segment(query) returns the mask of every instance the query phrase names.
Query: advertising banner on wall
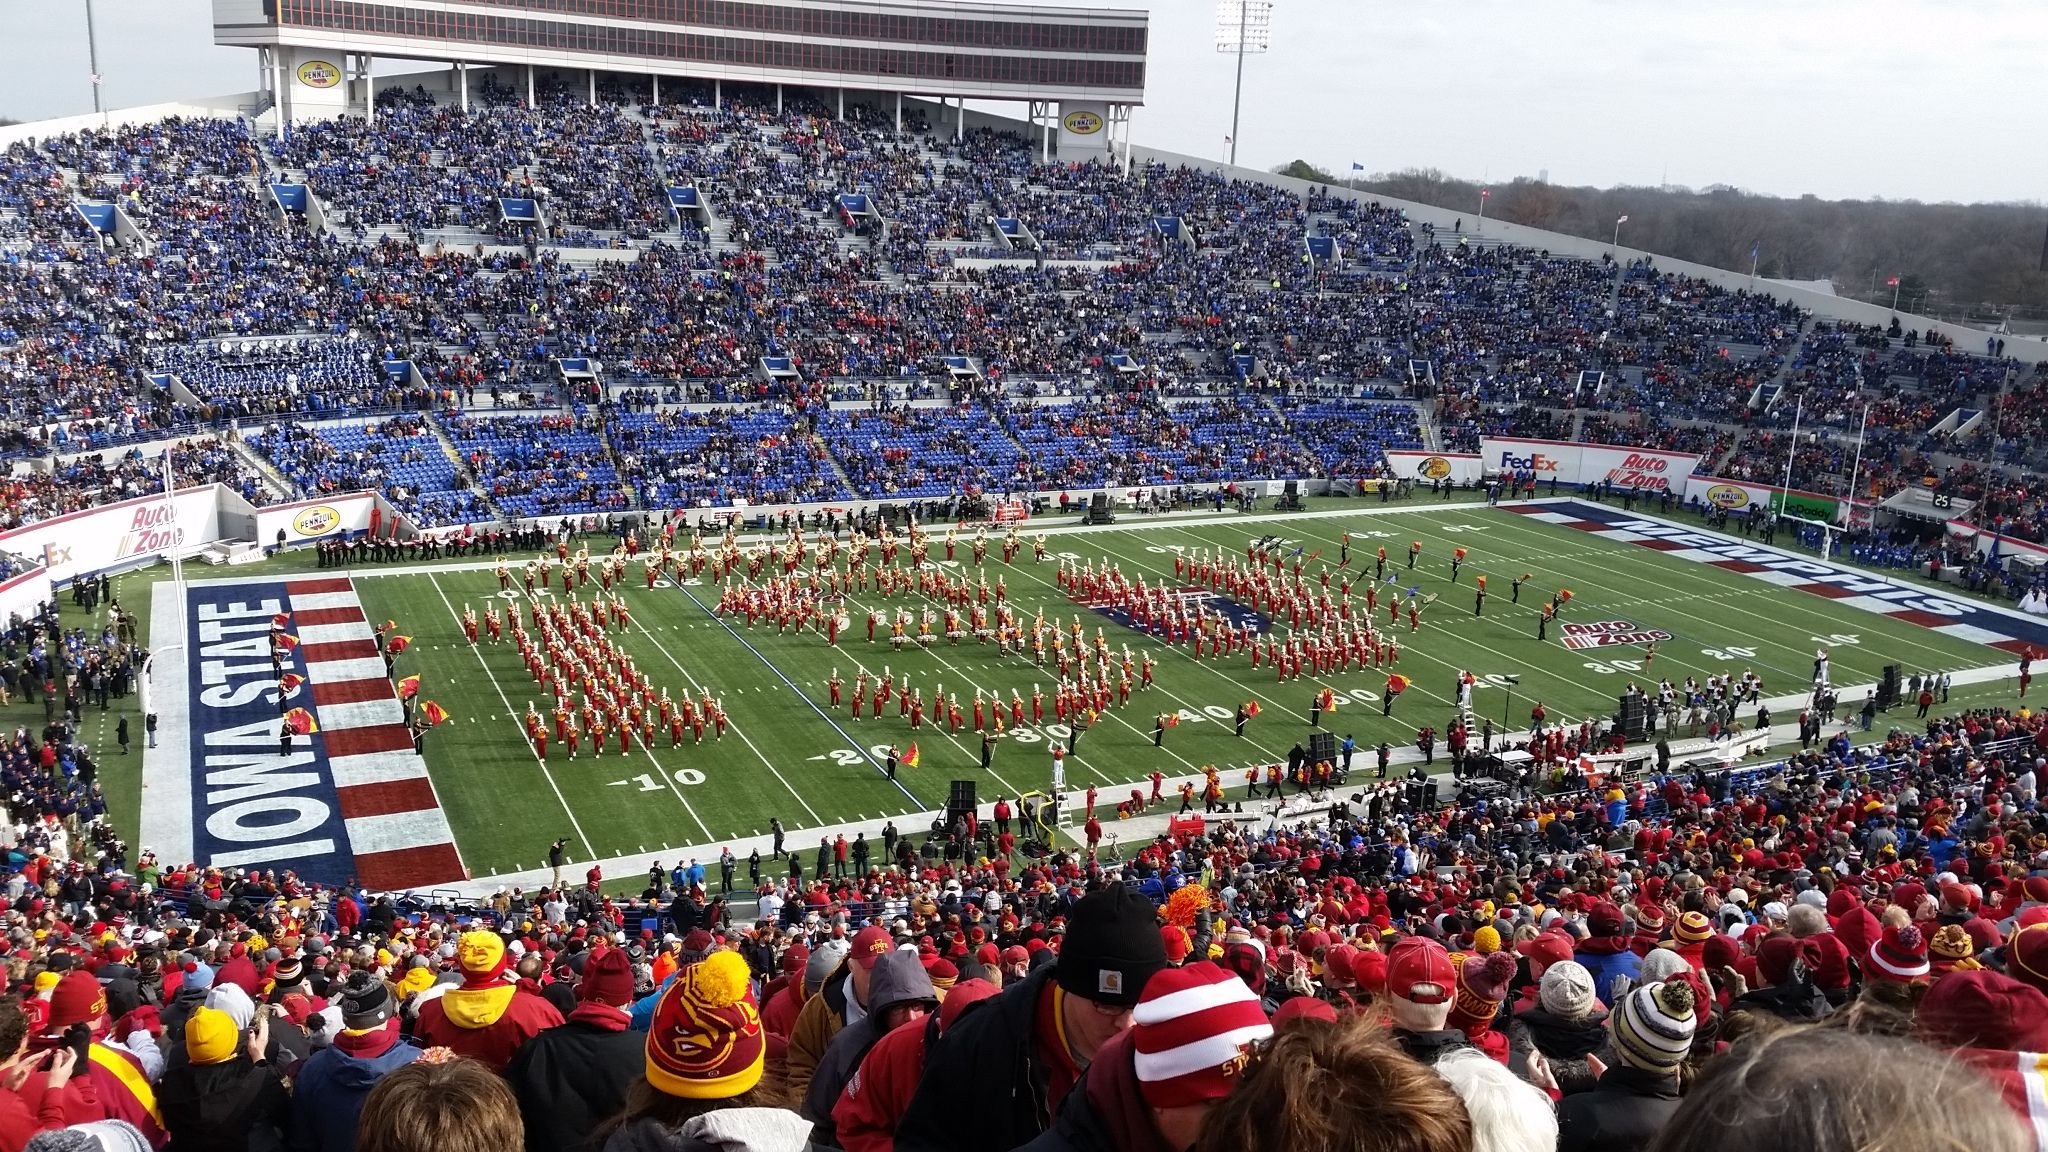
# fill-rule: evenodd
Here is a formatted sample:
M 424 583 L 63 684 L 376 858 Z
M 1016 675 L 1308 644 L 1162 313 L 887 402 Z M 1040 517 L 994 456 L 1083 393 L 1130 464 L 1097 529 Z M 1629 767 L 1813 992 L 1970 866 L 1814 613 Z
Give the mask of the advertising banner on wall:
M 219 495 L 217 484 L 177 491 L 170 498 L 154 495 L 47 519 L 0 535 L 0 550 L 44 560 L 50 581 L 61 584 L 81 576 L 138 565 L 175 548 L 193 549 L 219 540 Z
M 1764 484 L 1695 475 L 1687 480 L 1683 494 L 1688 503 L 1696 500 L 1735 512 L 1748 508 L 1769 508 L 1807 519 L 1834 521 L 1841 515 L 1841 503 L 1838 498 L 1794 489 L 1787 492 Z
M 318 540 L 330 536 L 367 530 L 378 498 L 371 492 L 359 492 L 258 509 L 256 515 L 256 541 L 267 548 L 277 544 L 279 531 L 284 532 L 284 544 L 288 547 Z
M 1448 479 L 1460 484 L 1470 484 L 1482 476 L 1483 457 L 1479 454 L 1461 453 L 1435 453 L 1424 451 L 1387 451 L 1385 455 L 1396 477 L 1424 482 Z
M 17 615 L 24 619 L 32 619 L 41 606 L 52 598 L 54 594 L 47 571 L 40 567 L 16 575 L 0 583 L 0 625 L 10 621 Z
M 1539 481 L 1554 478 L 1563 483 L 1590 484 L 1605 480 L 1615 486 L 1679 492 L 1700 461 L 1698 454 L 1616 446 L 1586 445 L 1550 440 L 1490 437 L 1482 439 L 1483 466 L 1487 472 L 1534 472 Z

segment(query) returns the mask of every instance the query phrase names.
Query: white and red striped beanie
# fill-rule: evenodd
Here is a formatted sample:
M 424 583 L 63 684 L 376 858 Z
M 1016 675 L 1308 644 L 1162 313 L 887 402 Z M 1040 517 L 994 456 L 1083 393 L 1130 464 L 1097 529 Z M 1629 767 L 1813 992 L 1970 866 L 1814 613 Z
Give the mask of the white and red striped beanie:
M 1931 969 L 1927 942 L 1921 930 L 1915 925 L 1887 925 L 1879 938 L 1870 944 L 1865 975 L 1868 980 L 1901 983 L 1917 983 L 1928 979 Z
M 1249 1046 L 1272 1035 L 1272 1027 L 1258 998 L 1240 977 L 1211 963 L 1159 970 L 1147 982 L 1133 1013 L 1134 1068 L 1147 1105 L 1161 1109 L 1206 1103 L 1225 1096 L 1245 1064 Z

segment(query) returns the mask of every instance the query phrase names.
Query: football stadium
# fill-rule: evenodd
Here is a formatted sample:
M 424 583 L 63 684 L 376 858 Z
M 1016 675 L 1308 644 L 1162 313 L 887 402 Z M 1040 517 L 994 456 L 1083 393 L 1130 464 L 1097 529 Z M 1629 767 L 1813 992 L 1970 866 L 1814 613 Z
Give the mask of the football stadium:
M 299 1078 L 273 1132 L 326 1123 L 338 1089 L 310 1069 L 450 1049 L 518 1090 L 508 1129 L 465 1114 L 467 1139 L 609 1149 L 664 1114 L 627 1091 L 785 1108 L 819 1148 L 1364 1148 L 1290 1117 L 1350 1103 L 1283 1100 L 1350 1039 L 1349 1061 L 1446 1064 L 1422 1085 L 1380 1067 L 1382 1117 L 1470 1116 L 1399 1148 L 1671 1148 L 1752 1105 L 1704 1072 L 1730 1040 L 1803 1093 L 1811 1065 L 1973 1078 L 1957 1104 L 1865 1099 L 1867 1131 L 1955 1124 L 1985 1148 L 2048 1148 L 2048 828 L 2034 777 L 2048 728 L 2028 705 L 2032 660 L 2048 650 L 2048 510 L 2029 477 L 2048 396 L 2048 345 L 1597 241 L 1148 148 L 1134 133 L 1157 11 L 904 0 L 212 0 L 214 42 L 250 50 L 251 91 L 0 128 L 0 586 L 13 980 L 36 1074 L 0 1152 L 64 1123 L 123 1122 L 161 1148 L 227 1075 Z M 1114 1098 L 1149 1104 L 1150 1142 L 1077 1137 Z M 570 1085 L 567 1056 L 630 1069 L 600 1089 Z M 1047 1080 L 1027 1040 L 1050 1026 L 1067 1045 Z M 675 1120 L 683 1147 L 805 1147 L 714 1138 Z M 1228 0 L 1242 38 L 1271 6 Z M 96 1102 L 59 1099 L 90 1067 Z M 1453 1075 L 1452 1047 L 1494 1058 Z

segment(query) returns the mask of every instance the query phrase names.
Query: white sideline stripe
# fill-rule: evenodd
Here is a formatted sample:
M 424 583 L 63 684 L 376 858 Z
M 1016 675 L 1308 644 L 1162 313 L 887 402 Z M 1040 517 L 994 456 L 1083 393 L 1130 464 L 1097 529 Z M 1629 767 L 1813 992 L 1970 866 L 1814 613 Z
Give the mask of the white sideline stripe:
M 152 848 L 165 863 L 182 863 L 193 859 L 193 766 L 190 753 L 190 719 L 191 697 L 187 652 L 171 651 L 150 665 L 150 701 L 159 718 L 157 748 L 144 748 L 139 821 L 140 844 Z M 162 579 L 151 586 L 151 645 L 162 646 L 183 640 L 185 607 L 172 581 Z
M 1968 641 L 1987 644 L 2013 639 L 2008 635 L 1966 623 L 1957 623 L 1934 627 L 1930 630 Z
M 335 643 L 356 640 L 373 640 L 376 634 L 366 621 L 319 625 L 310 625 L 300 628 L 298 634 L 302 643 Z
M 381 752 L 330 757 L 329 763 L 334 783 L 337 788 L 424 778 L 428 773 L 422 758 L 410 752 Z
M 360 608 L 359 599 L 353 591 L 336 592 L 294 593 L 288 591 L 292 611 L 349 608 Z
M 423 809 L 415 811 L 349 819 L 345 821 L 346 836 L 355 855 L 412 849 L 450 843 L 454 840 L 449 824 L 439 809 Z
M 381 657 L 358 658 L 312 662 L 307 664 L 308 680 L 314 683 L 337 683 L 356 680 L 384 680 L 388 683 L 386 667 Z
M 402 726 L 404 722 L 403 710 L 395 697 L 385 699 L 316 706 L 316 715 L 321 731 L 361 728 L 385 725 Z

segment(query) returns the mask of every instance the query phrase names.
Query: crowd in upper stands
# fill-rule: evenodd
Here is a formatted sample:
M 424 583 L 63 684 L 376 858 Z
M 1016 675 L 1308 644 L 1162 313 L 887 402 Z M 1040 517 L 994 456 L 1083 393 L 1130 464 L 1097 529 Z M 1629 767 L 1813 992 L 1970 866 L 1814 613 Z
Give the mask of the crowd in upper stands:
M 381 483 L 424 525 L 565 512 L 1290 477 L 1351 479 L 1384 473 L 1387 449 L 1475 450 L 1483 435 L 1517 435 L 1682 449 L 1733 479 L 1778 480 L 1869 501 L 1926 481 L 1968 499 L 1986 491 L 2007 534 L 2041 539 L 2048 515 L 2035 492 L 2048 373 L 1915 331 L 1814 320 L 1764 294 L 1720 288 L 1654 266 L 1572 259 L 1409 222 L 1399 211 L 1319 187 L 1305 195 L 1190 168 L 1048 161 L 1030 139 L 982 128 L 963 134 L 858 102 L 840 110 L 806 93 L 698 86 L 610 76 L 538 77 L 535 102 L 486 73 L 466 110 L 420 89 L 386 89 L 374 118 L 315 122 L 277 139 L 230 119 L 186 118 L 56 135 L 0 154 L 0 453 L 25 458 L 220 435 L 234 423 L 265 464 L 215 449 L 196 473 L 265 499 Z M 14 518 L 116 497 L 94 461 L 11 481 Z M 319 212 L 283 212 L 271 185 L 304 182 Z M 504 200 L 536 202 L 541 221 L 507 223 Z M 84 202 L 108 206 L 113 234 L 89 224 Z M 670 191 L 685 188 L 703 208 L 670 209 Z

